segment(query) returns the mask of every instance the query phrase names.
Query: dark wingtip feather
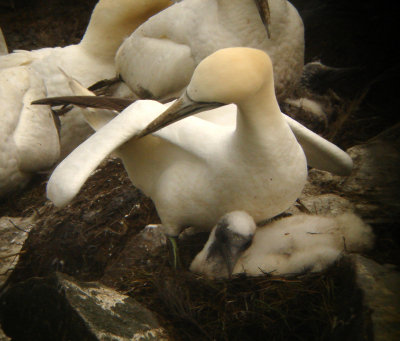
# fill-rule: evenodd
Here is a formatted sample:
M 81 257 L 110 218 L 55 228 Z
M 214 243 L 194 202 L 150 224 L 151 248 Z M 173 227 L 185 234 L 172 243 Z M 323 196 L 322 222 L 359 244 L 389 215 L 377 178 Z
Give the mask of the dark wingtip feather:
M 108 97 L 84 96 L 64 96 L 62 97 L 57 97 L 45 98 L 33 101 L 31 104 L 36 105 L 49 105 L 53 107 L 55 106 L 68 105 L 74 105 L 82 107 L 96 108 L 103 109 L 114 110 L 120 112 L 134 102 L 136 100 L 122 98 Z

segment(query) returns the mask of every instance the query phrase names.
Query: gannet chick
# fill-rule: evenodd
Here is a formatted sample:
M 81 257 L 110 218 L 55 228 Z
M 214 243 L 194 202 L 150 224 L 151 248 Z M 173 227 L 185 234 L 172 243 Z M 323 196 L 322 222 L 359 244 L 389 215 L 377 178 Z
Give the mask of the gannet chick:
M 152 15 L 171 4 L 170 0 L 100 0 L 93 12 L 84 36 L 79 44 L 65 47 L 45 48 L 32 51 L 20 51 L 0 56 L 0 197 L 11 191 L 22 188 L 37 170 L 48 169 L 77 146 L 93 132 L 83 117 L 80 108 L 73 108 L 72 111 L 60 117 L 61 125 L 60 137 L 51 110 L 47 107 L 35 107 L 30 105 L 31 100 L 46 96 L 63 96 L 72 94 L 67 82 L 59 67 L 87 87 L 101 79 L 115 76 L 114 57 L 117 49 L 125 37 Z
M 315 216 L 302 214 L 284 218 L 277 220 L 257 229 L 252 217 L 244 211 L 237 211 L 226 214 L 213 229 L 207 242 L 191 263 L 190 270 L 204 275 L 211 278 L 227 278 L 234 274 L 244 273 L 250 276 L 255 276 L 267 273 L 274 275 L 292 275 L 307 272 L 319 272 L 335 262 L 344 252 L 359 252 L 371 248 L 374 240 L 372 229 L 353 213 L 347 213 L 334 217 Z
M 261 49 L 269 54 L 274 66 L 275 87 L 278 98 L 286 97 L 296 85 L 300 79 L 304 62 L 304 31 L 302 19 L 295 8 L 287 0 L 185 0 L 170 7 L 154 16 L 138 28 L 120 47 L 116 56 L 117 73 L 140 98 L 160 99 L 169 98 L 180 95 L 189 82 L 194 70 L 201 60 L 219 49 L 230 47 L 248 47 Z
M 264 51 L 248 48 L 229 48 L 218 51 L 204 59 L 198 66 L 183 97 L 170 106 L 167 112 L 157 116 L 169 106 L 152 101 L 139 101 L 131 105 L 99 130 L 70 154 L 54 171 L 47 186 L 48 197 L 58 206 L 66 205 L 77 193 L 90 174 L 107 155 L 115 150 L 122 160 L 132 182 L 154 201 L 165 232 L 168 236 L 177 236 L 185 227 L 192 226 L 210 230 L 224 213 L 244 208 L 257 221 L 272 217 L 287 209 L 301 193 L 307 177 L 307 166 L 303 150 L 296 139 L 279 108 L 275 95 L 271 60 Z M 176 121 L 197 112 L 233 102 L 238 106 L 236 126 L 224 126 L 194 117 L 188 117 L 184 120 Z M 153 134 L 142 139 L 137 138 L 149 133 Z

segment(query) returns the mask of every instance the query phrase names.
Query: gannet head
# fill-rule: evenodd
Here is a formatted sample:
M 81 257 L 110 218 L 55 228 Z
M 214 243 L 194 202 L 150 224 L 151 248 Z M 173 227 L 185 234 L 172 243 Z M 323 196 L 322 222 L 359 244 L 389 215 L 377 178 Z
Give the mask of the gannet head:
M 207 274 L 217 278 L 230 276 L 232 273 L 237 261 L 244 251 L 250 247 L 256 229 L 256 225 L 252 217 L 244 211 L 233 211 L 223 216 L 218 222 L 211 232 L 209 239 L 203 249 L 196 257 L 193 261 L 190 268 L 193 271 Z
M 274 89 L 272 64 L 271 60 L 267 54 L 263 51 L 256 49 L 240 47 L 221 49 L 207 57 L 198 65 L 186 90 L 182 96 L 171 107 L 152 122 L 138 135 L 143 136 L 154 132 L 170 124 L 193 114 L 227 104 L 234 103 L 239 105 L 247 101 L 266 87 Z
M 263 51 L 257 49 L 247 48 L 226 48 L 218 51 L 204 59 L 197 67 L 188 86 L 186 91 L 188 96 L 194 101 L 199 102 L 218 102 L 226 104 L 235 103 L 239 103 L 258 92 L 268 80 L 273 82 L 272 63 L 268 55 Z

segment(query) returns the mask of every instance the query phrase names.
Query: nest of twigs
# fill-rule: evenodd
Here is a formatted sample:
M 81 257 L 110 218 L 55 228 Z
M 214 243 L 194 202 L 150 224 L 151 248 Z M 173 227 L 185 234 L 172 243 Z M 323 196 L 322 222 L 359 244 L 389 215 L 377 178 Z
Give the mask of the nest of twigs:
M 306 274 L 292 278 L 277 277 L 268 274 L 254 278 L 239 276 L 229 280 L 209 281 L 186 270 L 195 255 L 203 246 L 209 235 L 201 234 L 186 238 L 179 243 L 182 267 L 176 271 L 171 265 L 168 245 L 163 245 L 149 252 L 137 240 L 138 233 L 146 224 L 158 222 L 156 212 L 150 200 L 132 186 L 119 160 L 107 160 L 90 178 L 76 199 L 66 208 L 58 210 L 48 202 L 38 210 L 39 216 L 22 250 L 19 263 L 7 282 L 11 284 L 37 276 L 45 276 L 55 271 L 60 271 L 84 280 L 99 280 L 119 291 L 130 295 L 156 313 L 173 340 L 332 340 L 341 339 L 368 340 L 368 328 L 362 303 L 362 295 L 355 283 L 355 275 L 350 262 L 345 258 L 321 274 Z M 39 183 L 37 188 L 24 193 L 19 199 L 28 201 L 44 196 L 44 184 Z

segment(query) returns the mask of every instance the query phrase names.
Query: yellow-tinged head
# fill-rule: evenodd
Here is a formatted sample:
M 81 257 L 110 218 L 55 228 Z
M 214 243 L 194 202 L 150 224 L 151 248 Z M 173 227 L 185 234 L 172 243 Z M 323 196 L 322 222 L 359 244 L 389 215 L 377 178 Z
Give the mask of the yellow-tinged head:
M 228 48 L 219 50 L 206 58 L 198 65 L 184 94 L 167 110 L 147 126 L 138 136 L 141 137 L 156 131 L 172 123 L 199 112 L 217 107 L 226 104 L 234 103 L 239 105 L 254 101 L 257 95 L 260 99 L 275 103 L 279 113 L 280 111 L 275 99 L 272 63 L 268 55 L 263 51 L 250 48 L 236 47 L 234 48 Z
M 187 94 L 193 101 L 202 102 L 218 102 L 227 104 L 232 103 L 239 103 L 255 94 L 266 85 L 270 85 L 273 89 L 273 76 L 272 63 L 268 55 L 263 51 L 257 49 L 236 47 L 230 48 L 222 49 L 205 58 L 197 67 L 187 88 Z

